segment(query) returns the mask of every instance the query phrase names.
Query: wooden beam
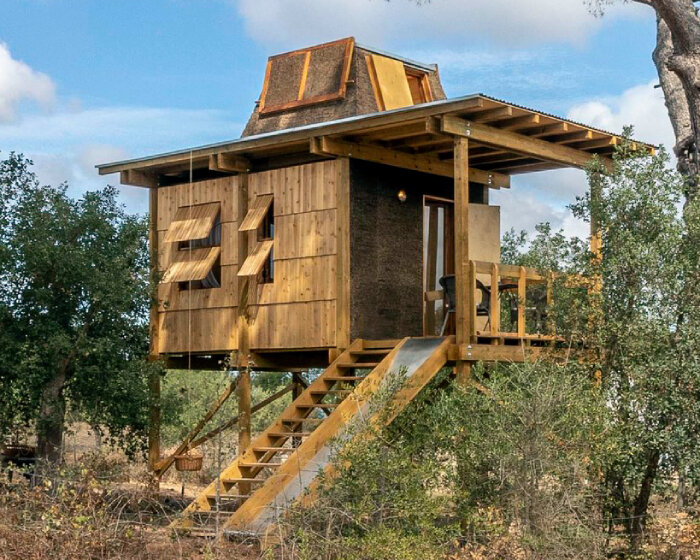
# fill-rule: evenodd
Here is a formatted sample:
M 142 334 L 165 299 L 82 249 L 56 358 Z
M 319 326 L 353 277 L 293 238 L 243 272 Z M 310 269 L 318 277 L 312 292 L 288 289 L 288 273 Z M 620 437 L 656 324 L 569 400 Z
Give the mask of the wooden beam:
M 598 139 L 588 140 L 581 141 L 580 145 L 576 146 L 577 148 L 586 150 L 604 148 L 614 148 L 618 143 L 618 139 L 615 137 L 606 137 Z
M 311 153 L 319 155 L 332 155 L 338 157 L 350 157 L 418 171 L 436 175 L 454 177 L 454 167 L 450 162 L 441 160 L 433 156 L 411 154 L 373 145 L 353 143 L 328 137 L 313 138 L 310 145 Z M 510 177 L 499 173 L 491 173 L 475 169 L 469 169 L 471 181 L 486 185 L 495 188 L 510 188 Z
M 505 106 L 483 111 L 474 115 L 471 119 L 475 122 L 486 123 L 501 120 L 513 116 L 513 108 L 509 106 Z
M 528 129 L 528 136 L 533 137 L 542 137 L 565 133 L 569 131 L 569 123 L 564 122 L 556 123 L 555 124 L 545 125 L 535 129 Z
M 126 185 L 153 188 L 157 187 L 157 175 L 154 173 L 145 172 L 140 170 L 135 170 L 132 169 L 120 172 L 120 183 Z
M 190 450 L 195 448 L 210 440 L 220 433 L 234 426 L 239 420 L 239 416 L 235 416 L 226 422 L 220 425 L 198 438 L 191 441 L 189 446 Z M 282 389 L 273 394 L 251 407 L 251 413 L 253 414 L 275 401 L 294 389 L 294 384 L 290 383 Z
M 569 166 L 583 168 L 589 164 L 594 156 L 590 153 L 509 131 L 502 130 L 486 125 L 469 121 L 453 116 L 445 116 L 442 120 L 442 128 L 443 132 L 475 140 L 482 143 L 511 150 L 515 152 L 545 160 L 555 162 Z M 612 161 L 608 158 L 600 158 L 606 166 L 612 166 Z
M 192 150 L 185 150 L 175 153 L 100 166 L 98 172 L 102 175 L 129 169 L 167 165 L 188 160 L 192 152 L 195 160 L 212 154 L 230 151 L 238 153 L 262 149 L 272 146 L 284 146 L 308 143 L 310 137 L 332 134 L 364 134 L 383 129 L 394 128 L 399 124 L 411 119 L 417 120 L 435 116 L 437 108 L 432 103 L 421 106 L 413 106 L 386 113 L 378 113 L 362 119 L 351 119 L 341 122 L 323 123 L 279 134 L 265 135 L 239 139 L 213 146 L 203 147 Z M 477 96 L 461 99 L 440 105 L 440 111 L 464 111 L 481 107 L 494 102 Z
M 242 173 L 250 172 L 252 168 L 251 162 L 246 158 L 228 153 L 219 153 L 209 156 L 209 169 L 214 171 Z
M 524 129 L 536 126 L 540 124 L 540 114 L 531 114 L 518 117 L 505 121 L 501 124 L 499 124 L 499 128 L 506 130 L 511 130 Z
M 239 432 L 238 445 L 238 456 L 241 457 L 250 445 L 251 439 L 251 418 L 252 414 L 251 393 L 251 380 L 250 369 L 247 367 L 239 370 L 237 387 L 238 405 Z
M 435 133 L 439 134 L 439 130 L 434 130 L 429 123 L 429 119 L 422 119 L 419 121 L 409 122 L 395 127 L 359 135 L 364 142 L 385 141 L 397 140 L 422 134 Z

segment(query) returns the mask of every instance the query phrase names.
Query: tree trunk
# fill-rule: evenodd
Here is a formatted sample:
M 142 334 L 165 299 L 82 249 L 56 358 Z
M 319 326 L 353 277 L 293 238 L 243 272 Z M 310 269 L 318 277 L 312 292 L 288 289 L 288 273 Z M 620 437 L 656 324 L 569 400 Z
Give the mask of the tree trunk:
M 660 455 L 659 450 L 651 450 L 647 458 L 647 463 L 637 498 L 635 499 L 631 523 L 630 546 L 633 553 L 638 553 L 643 542 L 649 503 L 654 483 L 658 470 Z
M 678 170 L 687 180 L 686 200 L 689 201 L 697 195 L 700 187 L 700 19 L 692 0 L 636 0 L 654 8 L 658 18 L 657 46 L 653 58 L 656 65 L 676 139 L 674 150 L 678 161 Z
M 64 396 L 64 390 L 67 377 L 67 366 L 63 363 L 56 374 L 45 386 L 42 392 L 38 423 L 38 458 L 55 465 L 61 461 L 62 447 L 66 407 Z

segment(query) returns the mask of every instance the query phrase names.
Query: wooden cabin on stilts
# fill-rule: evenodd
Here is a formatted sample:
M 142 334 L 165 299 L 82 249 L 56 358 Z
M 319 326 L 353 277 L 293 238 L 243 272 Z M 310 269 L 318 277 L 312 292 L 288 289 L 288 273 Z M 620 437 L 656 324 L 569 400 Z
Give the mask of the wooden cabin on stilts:
M 239 454 L 174 523 L 180 528 L 221 527 L 225 532 L 264 535 L 281 509 L 300 497 L 329 462 L 329 439 L 342 435 L 349 421 L 367 408 L 367 402 L 388 372 L 402 369 L 408 377 L 395 402 L 397 414 L 444 366 L 453 366 L 459 381 L 468 382 L 472 364 L 479 361 L 521 361 L 555 351 L 555 333 L 528 329 L 526 302 L 530 287 L 553 282 L 549 273 L 500 263 L 500 209 L 489 201 L 491 190 L 510 188 L 511 175 L 567 167 L 584 168 L 595 155 L 607 163 L 619 136 L 480 94 L 446 100 L 436 67 L 365 47 L 348 38 L 271 57 L 268 61 L 262 93 L 241 138 L 175 152 L 98 166 L 100 174 L 120 173 L 122 184 L 150 188 L 151 244 L 158 281 L 158 301 L 151 313 L 151 355 L 174 368 L 215 368 L 226 355 L 239 376 L 171 456 L 160 457 L 158 406 L 152 410 L 149 459 L 155 475 L 162 475 L 182 453 L 220 432 L 200 433 L 232 391 L 238 391 L 239 416 L 223 427 L 239 426 Z M 294 372 L 293 383 L 280 393 L 294 392 L 292 402 L 270 427 L 252 438 L 249 417 L 267 402 L 251 404 L 251 373 L 257 370 Z M 503 326 L 500 312 L 505 295 L 515 295 L 512 324 Z M 323 372 L 309 384 L 297 372 L 319 367 Z M 150 391 L 158 396 L 160 380 L 153 378 Z

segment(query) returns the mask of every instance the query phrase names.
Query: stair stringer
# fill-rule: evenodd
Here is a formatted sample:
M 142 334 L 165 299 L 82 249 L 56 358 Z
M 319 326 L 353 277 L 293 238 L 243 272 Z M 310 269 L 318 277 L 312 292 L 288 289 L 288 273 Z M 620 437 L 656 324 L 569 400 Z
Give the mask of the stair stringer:
M 213 511 L 208 499 L 217 495 L 217 485 L 221 495 L 227 494 L 236 484 L 227 485 L 225 481 L 245 477 L 238 465 L 257 461 L 253 448 L 269 446 L 280 438 L 271 438 L 269 434 L 286 430 L 282 419 L 289 416 L 297 410 L 296 404 L 306 404 L 312 401 L 312 392 L 325 388 L 323 377 L 339 374 L 338 364 L 349 360 L 353 351 L 361 350 L 363 341 L 359 339 L 352 342 L 350 346 L 334 360 L 322 374 L 311 383 L 307 389 L 282 412 L 275 422 L 251 442 L 250 446 L 221 472 L 218 478 L 209 484 L 182 513 L 180 517 L 171 523 L 172 528 L 190 528 L 193 524 L 189 514 L 197 512 Z
M 307 488 L 313 493 L 314 482 L 322 470 L 332 475 L 330 463 L 331 455 L 330 438 L 352 437 L 349 422 L 360 415 L 369 413 L 369 400 L 379 387 L 388 372 L 404 369 L 406 377 L 405 383 L 391 400 L 389 413 L 380 417 L 389 424 L 442 368 L 447 363 L 449 347 L 454 343 L 454 337 L 439 338 L 406 338 L 377 366 L 368 375 L 358 386 L 287 460 L 276 474 L 269 478 L 223 525 L 224 533 L 241 533 L 265 536 L 282 511 L 303 495 Z M 369 421 L 377 421 L 381 415 L 377 412 Z

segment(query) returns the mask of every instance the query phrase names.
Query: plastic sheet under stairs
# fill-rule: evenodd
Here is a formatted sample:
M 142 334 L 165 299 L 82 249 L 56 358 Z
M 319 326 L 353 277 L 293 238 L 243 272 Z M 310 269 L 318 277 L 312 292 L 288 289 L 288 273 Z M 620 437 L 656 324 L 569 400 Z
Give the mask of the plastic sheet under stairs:
M 224 469 L 216 480 L 186 508 L 181 517 L 172 524 L 175 529 L 186 529 L 198 534 L 214 534 L 215 527 L 223 534 L 236 535 L 263 536 L 285 508 L 300 497 L 322 470 L 328 466 L 331 453 L 330 440 L 351 436 L 350 423 L 356 417 L 368 418 L 370 398 L 387 378 L 388 372 L 400 372 L 405 380 L 390 400 L 390 415 L 383 420 L 390 422 L 445 365 L 452 337 L 440 338 L 408 338 L 398 341 L 371 341 L 357 340 L 297 397 L 272 425 L 256 438 L 245 452 Z

